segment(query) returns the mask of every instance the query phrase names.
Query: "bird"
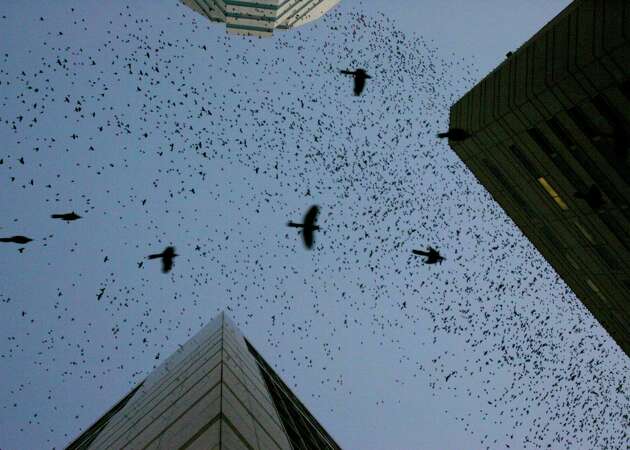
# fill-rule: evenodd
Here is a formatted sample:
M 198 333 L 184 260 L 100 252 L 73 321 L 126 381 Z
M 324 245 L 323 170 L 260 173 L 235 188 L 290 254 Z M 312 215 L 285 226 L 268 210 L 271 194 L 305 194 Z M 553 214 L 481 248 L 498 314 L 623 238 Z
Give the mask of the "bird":
M 442 138 L 447 138 L 452 141 L 456 142 L 463 141 L 471 137 L 471 134 L 464 130 L 459 128 L 449 128 L 448 132 L 438 133 L 437 137 Z
M 21 244 L 25 244 L 32 241 L 33 240 L 29 238 L 24 236 L 16 235 L 18 236 L 14 236 L 5 238 L 0 238 L 0 242 L 13 243 Z
M 371 78 L 364 69 L 356 69 L 355 71 L 345 70 L 340 70 L 340 73 L 347 75 L 352 75 L 354 79 L 354 95 L 359 96 L 362 92 L 365 86 L 365 80 Z
M 426 264 L 432 264 L 443 261 L 442 260 L 446 259 L 440 255 L 439 252 L 431 247 L 430 246 L 427 252 L 419 250 L 412 250 L 413 254 L 421 256 L 425 256 L 428 258 L 423 262 Z
M 585 200 L 590 207 L 594 210 L 599 210 L 604 206 L 606 202 L 603 198 L 601 192 L 597 186 L 593 184 L 586 193 L 578 191 L 573 194 L 575 198 L 581 199 Z
M 152 254 L 148 256 L 148 259 L 153 259 L 162 258 L 162 273 L 168 273 L 172 269 L 174 257 L 179 256 L 175 252 L 175 248 L 169 245 L 162 253 L 156 254 Z
M 308 211 L 305 216 L 303 220 L 303 224 L 297 223 L 291 221 L 287 222 L 289 227 L 299 228 L 303 228 L 303 238 L 306 249 L 311 249 L 313 247 L 314 237 L 314 231 L 320 230 L 319 226 L 315 225 L 315 222 L 319 211 L 319 207 L 317 205 L 313 205 Z
M 60 214 L 53 214 L 52 213 L 51 218 L 57 219 L 60 219 L 68 222 L 76 220 L 81 218 L 81 216 L 77 215 L 74 211 L 70 213 Z

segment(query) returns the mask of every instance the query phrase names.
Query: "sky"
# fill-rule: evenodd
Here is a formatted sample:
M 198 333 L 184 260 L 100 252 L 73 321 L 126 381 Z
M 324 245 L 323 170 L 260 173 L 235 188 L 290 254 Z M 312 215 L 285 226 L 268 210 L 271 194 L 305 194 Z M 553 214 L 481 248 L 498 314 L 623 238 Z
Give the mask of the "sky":
M 344 449 L 576 448 L 621 448 L 628 438 L 628 359 L 437 133 L 447 128 L 449 106 L 569 3 L 565 1 L 423 1 L 345 1 L 316 22 L 263 39 L 235 37 L 174 1 L 137 2 L 84 0 L 56 2 L 7 0 L 0 7 L 0 236 L 26 235 L 34 240 L 26 245 L 0 244 L 0 449 L 63 448 L 215 315 L 224 310 Z M 312 204 L 321 206 L 314 250 L 307 251 L 287 221 L 299 221 Z M 352 82 L 337 69 L 363 67 L 371 76 L 361 97 L 352 96 Z M 160 264 L 145 257 L 173 244 L 179 255 L 170 274 L 161 273 Z M 441 265 L 427 266 L 410 252 L 432 245 L 447 258 Z M 83 217 L 73 223 L 54 220 L 49 215 L 73 211 Z

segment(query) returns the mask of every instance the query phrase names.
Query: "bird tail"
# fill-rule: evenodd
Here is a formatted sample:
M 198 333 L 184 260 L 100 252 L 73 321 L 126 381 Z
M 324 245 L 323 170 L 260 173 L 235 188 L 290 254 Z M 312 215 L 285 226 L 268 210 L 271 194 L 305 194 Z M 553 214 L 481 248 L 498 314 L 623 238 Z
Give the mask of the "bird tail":
M 53 214 L 52 213 L 51 218 L 62 218 L 62 215 L 58 214 Z
M 446 138 L 450 135 L 449 134 L 448 132 L 444 132 L 442 133 L 438 133 L 437 136 L 439 138 Z
M 0 238 L 0 242 L 12 242 L 10 238 Z

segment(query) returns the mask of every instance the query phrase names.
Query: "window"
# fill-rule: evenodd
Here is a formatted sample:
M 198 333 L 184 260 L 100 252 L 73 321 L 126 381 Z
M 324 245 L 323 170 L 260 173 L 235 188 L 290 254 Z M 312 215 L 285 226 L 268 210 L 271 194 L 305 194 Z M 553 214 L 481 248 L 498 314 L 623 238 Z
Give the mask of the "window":
M 576 220 L 574 223 L 583 236 L 592 244 L 596 244 L 592 236 L 579 221 Z
M 607 212 L 603 211 L 598 214 L 601 219 L 615 237 L 630 251 L 630 240 L 628 234 L 624 228 L 617 220 L 613 215 Z
M 485 158 L 483 160 L 491 174 L 496 178 L 503 187 L 514 199 L 528 215 L 533 216 L 531 208 L 529 206 L 523 198 L 516 190 L 514 186 L 503 174 L 494 163 L 490 162 L 491 161 Z
M 588 279 L 587 277 L 586 281 L 590 288 L 604 301 L 608 300 L 606 298 L 600 290 L 589 277 Z
M 512 153 L 529 173 L 532 177 L 536 178 L 540 175 L 529 160 L 523 153 L 521 149 L 515 145 L 510 145 L 510 150 Z
M 547 121 L 547 124 L 551 130 L 554 134 L 567 149 L 573 149 L 576 145 L 572 137 L 569 135 L 556 117 L 553 117 Z
M 611 127 L 616 128 L 624 128 L 624 121 L 622 117 L 606 99 L 600 94 L 591 100 L 598 112 L 604 117 Z
M 602 139 L 602 133 L 596 129 L 580 108 L 576 107 L 572 107 L 567 111 L 571 119 L 582 133 L 587 136 L 599 153 L 607 160 L 610 165 L 617 173 L 623 181 L 630 185 L 630 170 L 626 164 L 620 164 L 620 160 L 615 153 L 612 142 Z
M 68 450 L 73 450 L 88 449 L 91 443 L 97 438 L 100 433 L 115 415 L 124 408 L 124 407 L 145 382 L 143 381 L 113 407 L 95 423 L 65 449 Z
M 616 257 L 604 246 L 599 246 L 593 247 L 594 249 L 604 261 L 610 269 L 615 270 L 619 270 L 620 266 L 618 261 Z
M 580 108 L 574 106 L 567 111 L 569 115 L 572 120 L 582 133 L 592 140 L 595 138 L 599 137 L 600 134 L 595 128 Z
M 548 243 L 547 245 L 551 247 L 552 249 L 557 250 L 561 250 L 562 246 L 557 240 L 554 234 L 551 230 L 547 225 L 543 225 L 539 229 L 541 233 L 547 241 Z
M 324 430 L 316 419 L 310 414 L 306 408 L 249 342 L 245 339 L 246 346 L 256 360 L 258 367 L 268 389 L 292 447 L 296 450 L 308 450 L 312 449 L 331 450 L 341 450 L 331 436 Z
M 527 130 L 528 134 L 550 159 L 557 168 L 578 191 L 585 192 L 588 188 L 586 184 L 577 174 L 566 160 L 557 151 L 541 131 L 535 128 Z
M 580 270 L 580 268 L 579 266 L 572 257 L 568 254 L 565 255 L 566 258 L 569 262 L 576 270 Z
M 570 152 L 573 157 L 577 160 L 582 167 L 602 189 L 605 194 L 610 198 L 615 205 L 619 206 L 623 210 L 628 209 L 628 202 L 625 198 L 610 181 L 609 179 L 590 157 L 580 148 L 576 145 L 573 139 L 568 133 L 557 118 L 553 118 L 546 122 L 549 127 L 554 134 Z M 630 220 L 630 211 L 625 215 L 627 219 Z
M 563 210 L 568 210 L 568 206 L 566 204 L 559 195 L 549 184 L 544 177 L 539 177 L 538 180 L 539 182 L 560 208 Z

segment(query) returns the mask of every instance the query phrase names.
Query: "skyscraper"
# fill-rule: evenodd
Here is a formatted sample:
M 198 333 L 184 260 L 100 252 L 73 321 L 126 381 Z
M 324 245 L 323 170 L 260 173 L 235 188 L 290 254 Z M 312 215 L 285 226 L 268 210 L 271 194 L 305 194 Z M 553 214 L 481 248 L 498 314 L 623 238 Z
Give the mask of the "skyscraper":
M 167 450 L 192 449 L 305 450 L 339 450 L 340 448 L 261 356 L 226 316 L 221 313 L 158 367 L 150 375 L 68 446 L 67 450 L 88 449 L 162 449 Z
M 337 4 L 340 0 L 258 0 L 246 1 L 224 0 L 181 0 L 182 3 L 204 16 L 211 21 L 225 23 L 228 32 L 239 34 L 262 36 L 270 36 L 274 29 L 286 29 L 293 28 L 303 25 L 320 17 Z
M 630 148 L 630 3 L 626 0 L 576 0 L 517 50 L 507 54 L 505 60 L 452 107 L 450 113 L 450 127 L 464 130 L 473 136 L 460 141 L 450 140 L 451 147 L 581 300 L 626 353 L 630 355 L 630 159 L 628 155 Z

